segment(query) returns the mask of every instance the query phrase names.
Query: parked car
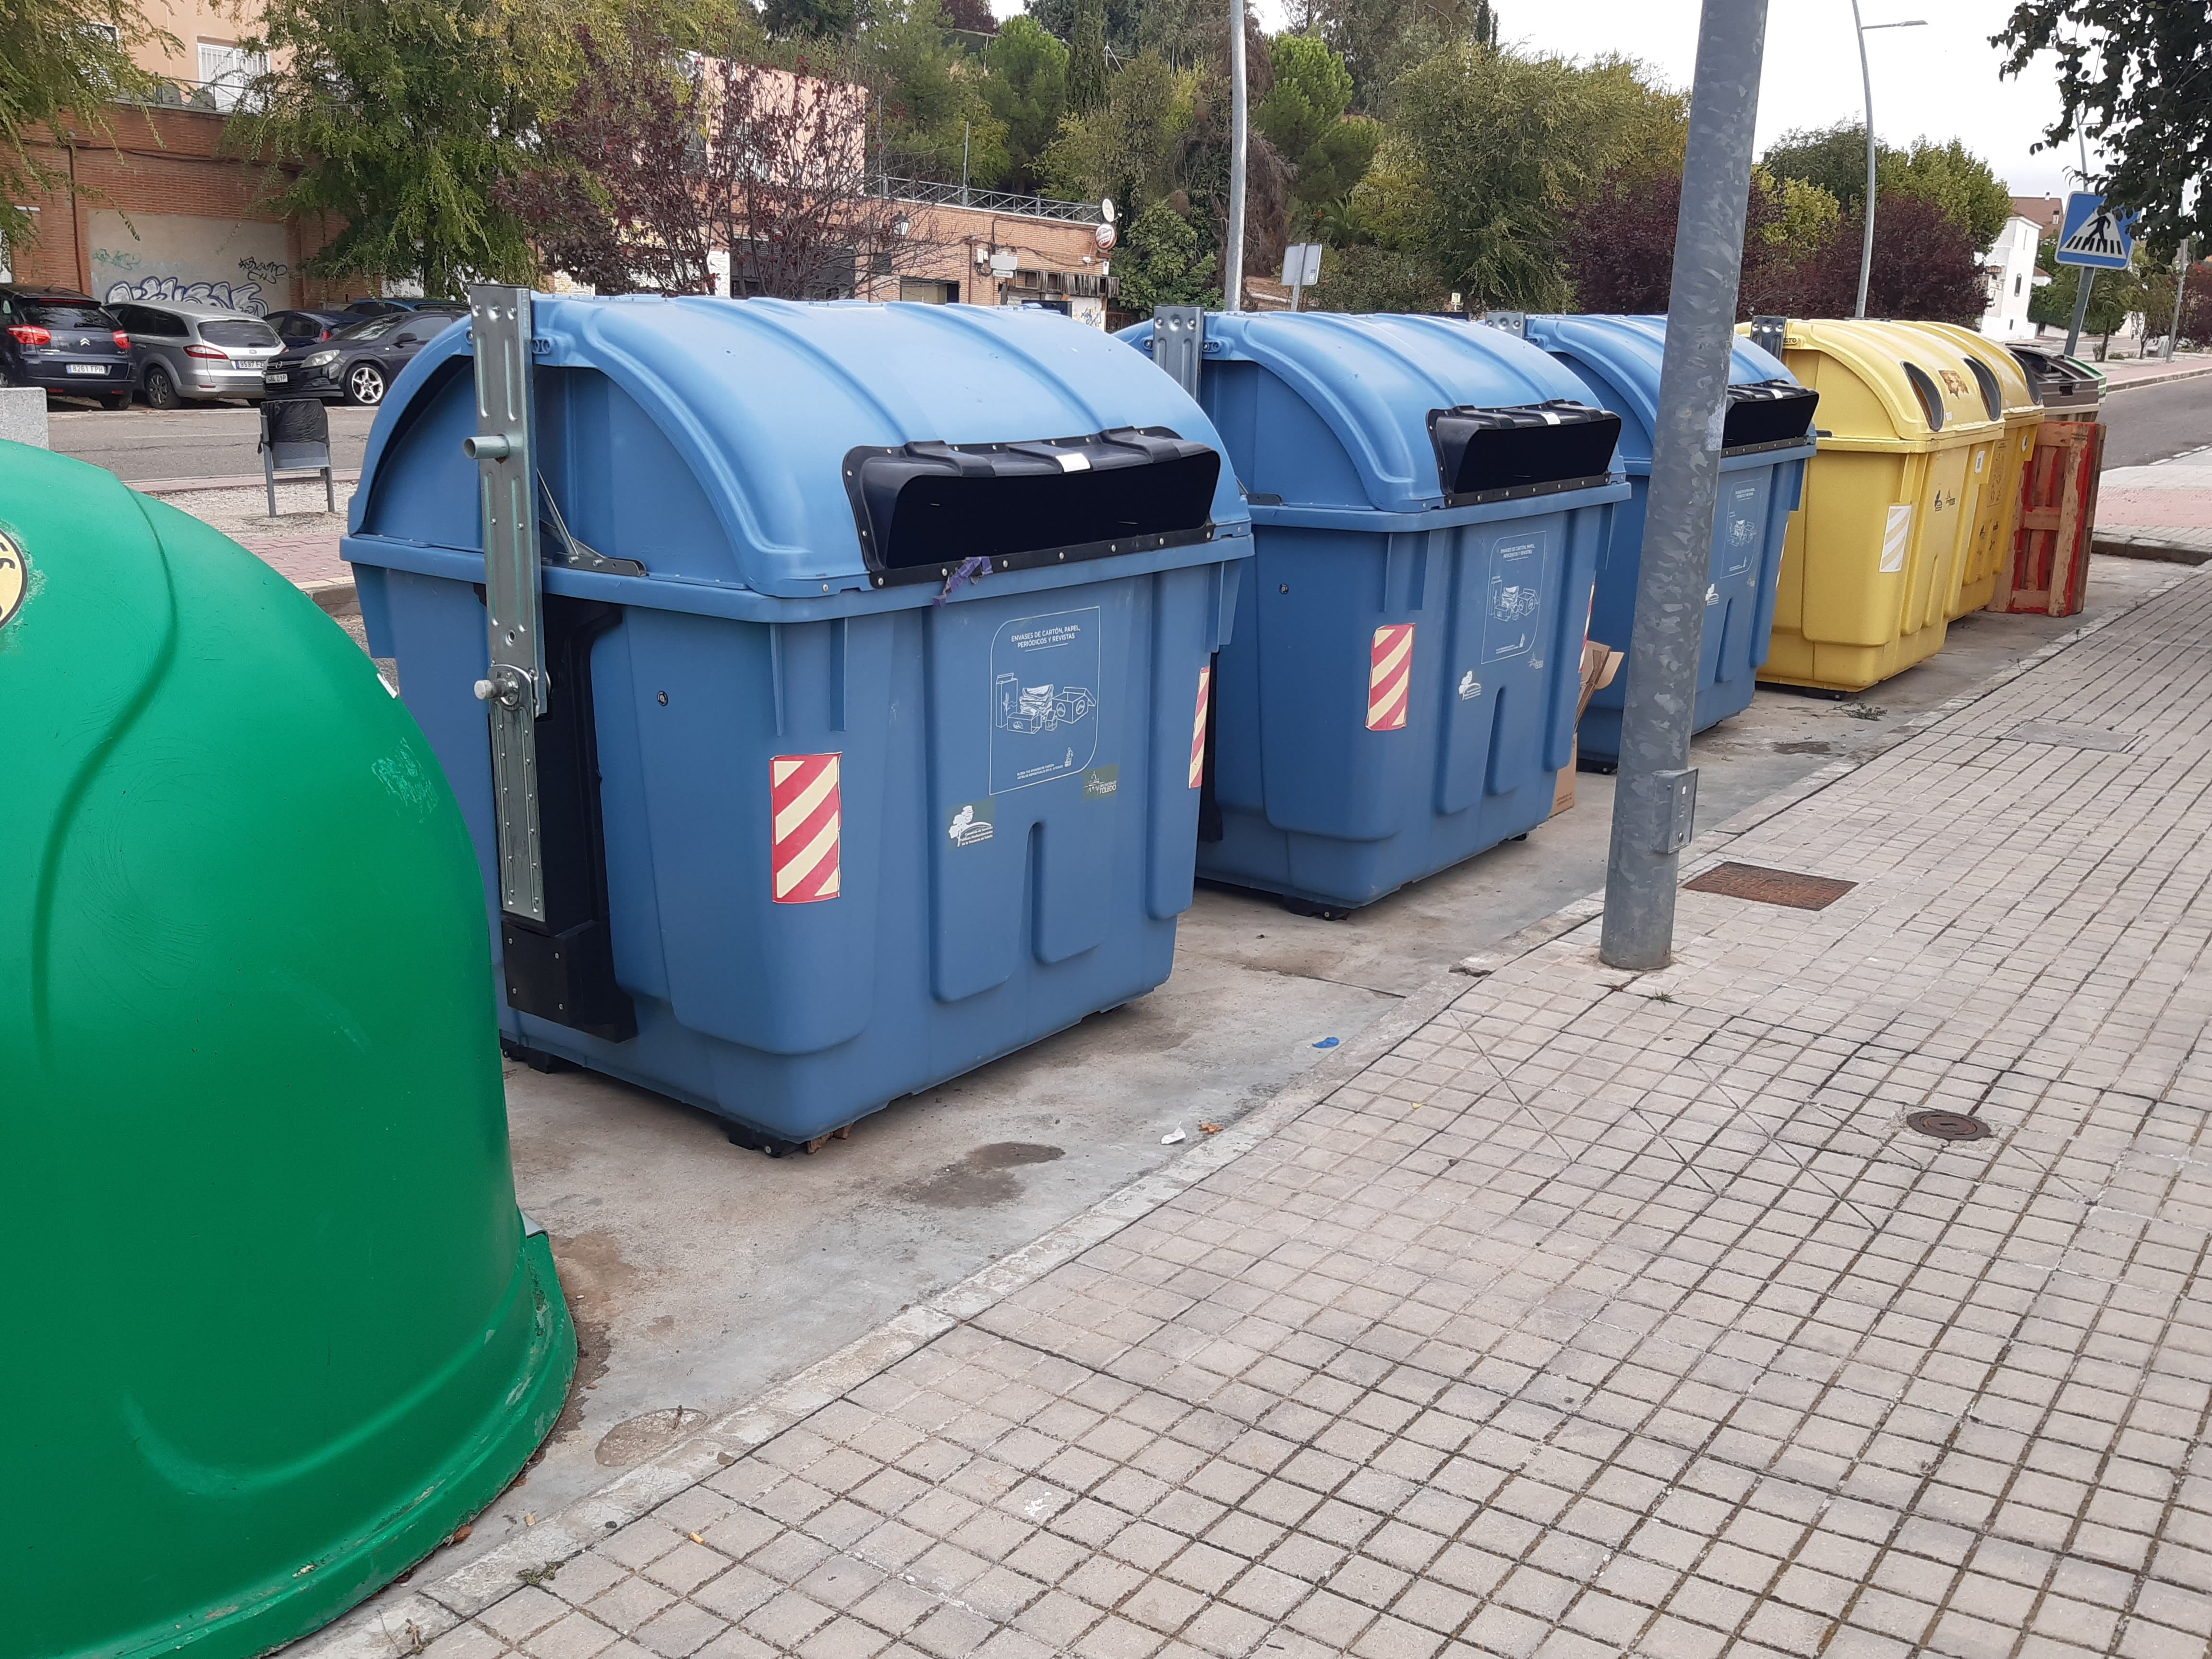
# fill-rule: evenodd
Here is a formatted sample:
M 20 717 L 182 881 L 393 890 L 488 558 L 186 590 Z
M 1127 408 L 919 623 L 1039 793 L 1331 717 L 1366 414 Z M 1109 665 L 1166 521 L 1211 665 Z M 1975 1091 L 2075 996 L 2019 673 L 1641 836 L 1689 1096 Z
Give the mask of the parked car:
M 337 330 L 359 321 L 361 314 L 331 309 L 289 309 L 269 313 L 264 319 L 287 347 L 303 343 L 321 343 Z
M 349 302 L 344 310 L 354 316 L 379 315 L 412 311 L 442 311 L 455 314 L 466 314 L 466 305 L 453 301 L 431 298 L 380 297 L 357 299 Z
M 40 386 L 78 396 L 94 397 L 112 410 L 127 408 L 137 380 L 130 342 L 114 315 L 90 296 L 73 290 L 0 285 L 0 383 L 19 386 Z
M 138 365 L 140 392 L 148 406 L 158 410 L 175 409 L 182 401 L 234 398 L 259 398 L 263 368 L 283 349 L 283 341 L 264 319 L 231 309 L 180 303 L 147 304 L 121 303 L 113 307 Z
M 376 406 L 411 356 L 466 313 L 457 307 L 441 311 L 394 312 L 356 319 L 321 343 L 304 342 L 290 346 L 265 367 L 262 381 L 267 395 L 337 397 L 358 406 Z

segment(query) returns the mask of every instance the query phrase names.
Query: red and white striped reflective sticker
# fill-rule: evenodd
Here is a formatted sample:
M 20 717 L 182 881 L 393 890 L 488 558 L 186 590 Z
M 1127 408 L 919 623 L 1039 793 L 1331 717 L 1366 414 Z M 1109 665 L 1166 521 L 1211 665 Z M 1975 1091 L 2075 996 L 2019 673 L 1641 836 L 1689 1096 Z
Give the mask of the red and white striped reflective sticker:
M 773 816 L 772 876 L 774 901 L 780 903 L 803 903 L 836 898 L 841 894 L 841 826 L 840 755 L 775 757 L 771 761 L 771 802 Z
M 1410 672 L 1413 645 L 1414 624 L 1389 624 L 1376 628 L 1372 638 L 1366 724 L 1370 731 L 1402 730 L 1407 725 L 1410 697 Z
M 1197 789 L 1201 787 L 1212 667 L 1205 665 L 1200 671 L 1188 773 L 1188 787 Z

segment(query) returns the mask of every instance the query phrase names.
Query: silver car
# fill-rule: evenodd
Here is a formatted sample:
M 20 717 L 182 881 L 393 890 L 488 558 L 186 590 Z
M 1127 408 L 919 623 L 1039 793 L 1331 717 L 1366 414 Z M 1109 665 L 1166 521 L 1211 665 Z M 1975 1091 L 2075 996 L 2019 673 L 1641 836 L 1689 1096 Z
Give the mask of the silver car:
M 282 350 L 283 343 L 266 321 L 246 313 L 201 305 L 125 301 L 108 306 L 131 343 L 131 356 L 138 368 L 141 397 L 150 408 L 173 409 L 183 401 L 231 398 L 258 398 L 262 394 L 264 366 Z

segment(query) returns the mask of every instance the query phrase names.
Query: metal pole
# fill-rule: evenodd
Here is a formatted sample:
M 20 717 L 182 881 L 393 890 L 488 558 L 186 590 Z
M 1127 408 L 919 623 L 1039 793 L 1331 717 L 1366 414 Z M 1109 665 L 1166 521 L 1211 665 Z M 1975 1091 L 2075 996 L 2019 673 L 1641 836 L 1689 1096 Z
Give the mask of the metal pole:
M 2068 336 L 2064 356 L 2078 356 L 2080 336 L 2083 328 L 2095 277 L 2098 273 L 2092 268 L 2077 266 L 2077 297 Z
M 2190 261 L 2189 255 L 2191 238 L 2184 236 L 2178 255 L 2177 289 L 2171 323 L 2162 353 L 2162 360 L 2170 362 L 2174 356 Z
M 1231 77 L 1232 148 L 1224 278 L 1224 312 L 1234 313 L 1241 310 L 1242 270 L 1244 240 L 1248 131 L 1248 94 L 1246 76 L 1245 0 L 1230 0 L 1230 70 Z
M 1863 213 L 1863 225 L 1862 258 L 1854 315 L 1857 319 L 1865 318 L 1873 254 L 1877 185 L 1877 152 L 1871 94 L 1870 68 L 1857 0 L 1851 1 L 1856 40 L 1861 61 L 1865 112 L 1867 169 L 1866 186 Z
M 969 148 L 972 129 L 972 122 L 963 122 L 963 174 L 961 191 L 961 203 L 963 207 L 969 205 Z
M 1687 766 L 1709 577 L 1722 438 L 1742 255 L 1767 8 L 1766 0 L 1703 0 L 1637 603 L 1630 644 L 1600 959 L 1610 967 L 1644 970 L 1665 966 L 1671 953 L 1679 856 L 1692 830 L 1696 775 Z

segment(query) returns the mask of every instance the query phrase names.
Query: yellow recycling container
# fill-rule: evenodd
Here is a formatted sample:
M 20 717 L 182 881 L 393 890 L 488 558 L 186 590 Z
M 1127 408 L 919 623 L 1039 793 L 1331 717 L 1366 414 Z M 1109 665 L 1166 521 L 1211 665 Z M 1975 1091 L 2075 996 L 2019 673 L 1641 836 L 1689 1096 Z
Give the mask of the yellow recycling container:
M 1953 618 L 1987 606 L 1994 597 L 1997 579 L 2011 554 L 2021 523 L 2026 471 L 2036 443 L 2036 429 L 2045 418 L 2044 407 L 2020 362 L 2010 350 L 1972 329 L 1955 324 L 1921 323 L 1911 325 L 1960 349 L 1987 410 L 2001 413 L 2005 430 L 1989 462 L 1990 474 L 1982 485 L 1972 546 L 1962 565 L 1959 589 L 1949 612 Z
M 1820 393 L 1820 451 L 1808 465 L 1802 507 L 1787 532 L 1771 647 L 1760 680 L 1843 692 L 1858 691 L 1919 662 L 1941 649 L 1972 547 L 1980 494 L 2004 431 L 2001 412 L 1993 417 L 1957 343 L 1912 324 L 1792 319 L 1784 325 L 1780 354 L 1793 375 Z

